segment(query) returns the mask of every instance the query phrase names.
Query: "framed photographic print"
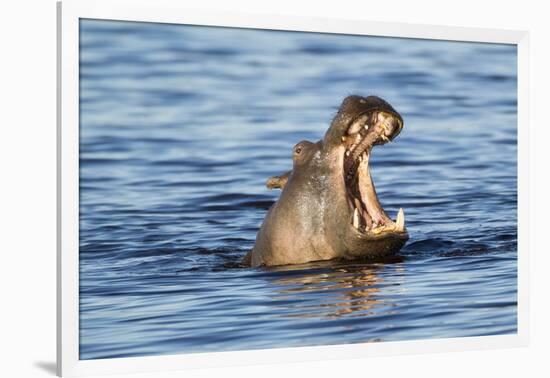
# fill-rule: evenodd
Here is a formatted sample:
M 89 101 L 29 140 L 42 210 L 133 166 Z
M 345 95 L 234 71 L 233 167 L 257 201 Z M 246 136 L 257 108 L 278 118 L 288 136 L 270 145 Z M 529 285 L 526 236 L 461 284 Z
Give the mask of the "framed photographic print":
M 79 1 L 58 3 L 58 374 L 64 376 L 145 371 L 323 359 L 357 358 L 378 355 L 475 349 L 526 345 L 528 332 L 527 227 L 527 36 L 526 32 L 396 24 L 199 11 L 179 7 L 178 2 L 114 1 L 107 2 Z

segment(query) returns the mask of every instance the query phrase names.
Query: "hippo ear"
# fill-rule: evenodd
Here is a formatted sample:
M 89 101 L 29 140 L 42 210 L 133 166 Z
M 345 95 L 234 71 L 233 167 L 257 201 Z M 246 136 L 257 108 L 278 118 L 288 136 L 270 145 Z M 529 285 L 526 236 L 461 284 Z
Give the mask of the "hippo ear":
M 266 183 L 266 187 L 269 189 L 280 189 L 282 190 L 286 184 L 290 175 L 292 171 L 289 171 L 279 176 L 273 176 L 268 179 Z

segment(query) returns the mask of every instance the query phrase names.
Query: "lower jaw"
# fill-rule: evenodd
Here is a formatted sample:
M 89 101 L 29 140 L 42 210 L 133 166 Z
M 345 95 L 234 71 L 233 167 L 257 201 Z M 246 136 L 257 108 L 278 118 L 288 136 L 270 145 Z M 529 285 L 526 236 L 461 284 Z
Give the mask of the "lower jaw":
M 409 238 L 407 232 L 390 232 L 377 235 L 372 235 L 357 233 L 353 232 L 354 236 L 350 242 L 346 244 L 346 252 L 344 258 L 351 259 L 370 259 L 368 260 L 383 258 L 396 255 L 406 243 Z

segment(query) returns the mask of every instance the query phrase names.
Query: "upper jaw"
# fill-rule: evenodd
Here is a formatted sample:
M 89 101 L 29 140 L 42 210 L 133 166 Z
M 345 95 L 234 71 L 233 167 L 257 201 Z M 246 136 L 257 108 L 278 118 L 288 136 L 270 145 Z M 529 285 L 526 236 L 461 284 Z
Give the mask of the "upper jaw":
M 379 97 L 373 96 L 364 97 L 355 95 L 352 95 L 345 98 L 341 105 L 328 130 L 323 139 L 324 145 L 334 147 L 340 143 L 340 138 L 346 135 L 347 131 L 352 123 L 369 116 L 380 114 L 385 114 L 392 117 L 396 125 L 395 131 L 388 136 L 388 140 L 393 140 L 400 132 L 403 126 L 403 121 L 401 115 L 388 103 Z

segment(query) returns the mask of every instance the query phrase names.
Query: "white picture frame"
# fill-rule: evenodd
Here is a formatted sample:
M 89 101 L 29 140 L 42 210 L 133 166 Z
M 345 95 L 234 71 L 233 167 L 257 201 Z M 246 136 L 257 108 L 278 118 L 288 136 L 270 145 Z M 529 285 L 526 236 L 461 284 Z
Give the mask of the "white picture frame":
M 83 0 L 58 3 L 58 76 L 57 193 L 58 199 L 57 234 L 57 371 L 60 376 L 75 376 L 175 370 L 202 367 L 234 366 L 265 363 L 354 358 L 387 355 L 473 350 L 524 346 L 528 344 L 529 327 L 528 230 L 528 61 L 529 37 L 527 32 L 517 31 L 372 22 L 364 21 L 293 17 L 265 14 L 252 16 L 237 12 L 219 12 L 185 9 L 178 0 L 147 1 L 143 0 L 98 2 Z M 79 360 L 79 121 L 79 22 L 80 18 L 234 27 L 412 38 L 512 44 L 517 45 L 518 57 L 518 330 L 516 335 L 506 335 L 444 339 L 258 350 L 90 360 Z

